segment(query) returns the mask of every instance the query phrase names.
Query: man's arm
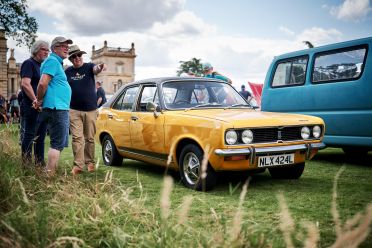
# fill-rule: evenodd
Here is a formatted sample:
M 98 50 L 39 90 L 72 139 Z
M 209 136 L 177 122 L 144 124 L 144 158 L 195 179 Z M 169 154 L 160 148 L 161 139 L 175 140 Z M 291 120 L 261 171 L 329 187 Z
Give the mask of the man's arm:
M 103 99 L 102 95 L 101 88 L 98 88 L 97 93 L 97 97 L 98 97 L 97 101 L 97 105 L 98 107 L 101 103 Z
M 37 97 L 36 102 L 34 108 L 39 108 L 42 106 L 43 98 L 44 96 L 50 81 L 51 81 L 52 78 L 53 77 L 47 74 L 42 74 L 42 75 L 37 88 Z
M 21 80 L 21 84 L 22 88 L 28 97 L 32 101 L 36 100 L 36 98 L 35 94 L 31 85 L 31 79 L 27 77 L 23 77 Z
M 96 75 L 100 73 L 101 71 L 105 71 L 107 67 L 106 68 L 106 64 L 102 63 L 101 64 L 95 65 L 93 68 L 93 73 Z

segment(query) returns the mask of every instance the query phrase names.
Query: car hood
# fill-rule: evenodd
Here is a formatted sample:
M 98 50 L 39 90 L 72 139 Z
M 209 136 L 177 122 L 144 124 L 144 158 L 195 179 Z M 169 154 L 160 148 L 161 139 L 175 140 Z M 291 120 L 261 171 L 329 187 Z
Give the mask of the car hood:
M 322 120 L 318 117 L 303 115 L 272 112 L 265 112 L 248 109 L 205 109 L 203 110 L 188 110 L 182 113 L 182 115 L 187 116 L 197 117 L 211 119 L 220 121 L 232 124 L 236 128 L 241 127 L 254 126 L 261 127 L 266 125 L 269 126 L 279 126 L 300 125 L 319 124 L 323 124 Z

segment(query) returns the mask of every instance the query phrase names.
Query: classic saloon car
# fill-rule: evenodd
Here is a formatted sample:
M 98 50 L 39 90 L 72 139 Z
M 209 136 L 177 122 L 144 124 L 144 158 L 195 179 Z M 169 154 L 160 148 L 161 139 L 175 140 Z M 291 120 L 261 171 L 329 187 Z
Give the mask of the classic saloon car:
M 322 140 L 325 129 L 323 120 L 317 117 L 301 115 L 264 112 L 258 111 L 251 107 L 232 86 L 217 79 L 172 77 L 174 78 L 160 78 L 144 80 L 123 86 L 99 111 L 97 123 L 97 139 L 102 145 L 102 154 L 105 165 L 121 165 L 123 157 L 177 169 L 185 186 L 198 190 L 209 190 L 215 185 L 218 171 L 263 171 L 268 168 L 272 178 L 281 178 L 296 179 L 302 175 L 306 159 L 310 159 L 321 149 L 325 147 Z

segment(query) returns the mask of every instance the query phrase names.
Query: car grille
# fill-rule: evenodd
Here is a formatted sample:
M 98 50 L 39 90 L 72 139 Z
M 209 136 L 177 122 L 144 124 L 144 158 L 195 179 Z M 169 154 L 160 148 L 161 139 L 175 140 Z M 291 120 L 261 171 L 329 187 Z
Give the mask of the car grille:
M 304 126 L 293 126 L 291 127 L 282 127 L 268 128 L 264 128 L 250 129 L 253 133 L 254 138 L 252 143 L 275 143 L 283 141 L 288 141 L 303 140 L 301 136 L 301 128 Z M 246 129 L 242 129 L 240 130 L 236 130 L 238 133 L 238 137 L 240 137 L 239 143 L 241 144 L 243 143 L 241 139 L 241 133 Z M 315 139 L 312 135 L 308 138 L 311 139 Z M 308 126 L 311 131 L 313 126 Z M 323 128 L 321 127 L 322 128 L 322 132 L 323 132 Z

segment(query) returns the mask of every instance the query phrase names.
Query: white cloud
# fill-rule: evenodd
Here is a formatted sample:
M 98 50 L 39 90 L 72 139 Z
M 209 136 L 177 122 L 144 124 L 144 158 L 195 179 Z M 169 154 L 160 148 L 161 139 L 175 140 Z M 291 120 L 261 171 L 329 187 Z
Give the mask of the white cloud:
M 89 35 L 93 36 L 97 34 L 136 30 L 137 31 L 149 29 L 156 22 L 165 22 L 170 19 L 183 9 L 185 0 L 153 0 L 149 1 L 145 0 L 128 1 L 114 0 L 108 0 L 104 1 L 98 0 L 67 0 L 58 2 L 54 0 L 30 0 L 29 4 L 30 10 L 37 10 L 54 18 L 57 19 L 56 29 L 62 32 L 70 32 L 76 34 Z
M 280 25 L 279 30 L 287 35 L 291 36 L 295 35 L 295 32 L 286 27 L 282 26 L 281 27 Z
M 333 6 L 330 11 L 331 14 L 337 17 L 337 19 L 341 19 L 341 20 L 358 22 L 364 20 L 367 16 L 372 10 L 372 9 L 369 4 L 369 0 L 346 0 L 339 6 Z
M 312 27 L 312 28 L 304 30 L 303 32 L 298 35 L 297 36 L 296 40 L 299 42 L 306 41 L 310 41 L 313 45 L 317 46 L 322 45 L 329 43 L 340 41 L 342 36 L 342 33 L 336 29 L 325 29 L 318 27 Z

